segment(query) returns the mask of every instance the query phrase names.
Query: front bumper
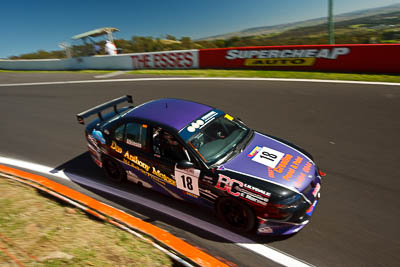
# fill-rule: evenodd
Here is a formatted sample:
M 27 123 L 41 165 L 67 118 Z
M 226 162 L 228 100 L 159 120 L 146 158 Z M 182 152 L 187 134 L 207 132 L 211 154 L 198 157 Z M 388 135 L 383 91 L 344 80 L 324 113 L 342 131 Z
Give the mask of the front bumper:
M 277 221 L 260 218 L 258 217 L 259 221 L 259 225 L 256 233 L 259 235 L 288 235 L 296 233 L 306 226 L 309 222 L 309 220 L 317 205 L 320 197 L 320 193 L 318 193 L 318 196 L 313 203 L 306 212 L 305 218 L 301 223 L 297 223 Z

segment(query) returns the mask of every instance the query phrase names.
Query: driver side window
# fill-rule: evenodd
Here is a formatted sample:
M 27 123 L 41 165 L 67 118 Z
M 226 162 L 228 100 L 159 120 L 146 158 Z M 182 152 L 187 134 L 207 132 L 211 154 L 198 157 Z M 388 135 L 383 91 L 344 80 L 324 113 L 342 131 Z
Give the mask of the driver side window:
M 161 158 L 169 160 L 176 162 L 179 162 L 183 160 L 190 160 L 188 153 L 184 147 L 177 140 L 172 134 L 165 130 L 160 127 L 155 127 L 157 128 L 153 128 L 153 152 L 155 156 Z

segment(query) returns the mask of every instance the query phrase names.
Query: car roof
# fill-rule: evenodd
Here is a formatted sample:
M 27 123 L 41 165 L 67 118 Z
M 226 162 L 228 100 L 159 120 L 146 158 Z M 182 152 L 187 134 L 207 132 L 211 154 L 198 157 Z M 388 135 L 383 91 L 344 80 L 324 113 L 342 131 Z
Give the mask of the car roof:
M 156 122 L 160 124 L 163 124 L 176 129 L 178 131 L 200 116 L 213 109 L 213 107 L 195 102 L 179 99 L 165 98 L 151 101 L 138 106 L 126 114 L 124 117 L 133 118 L 139 118 Z

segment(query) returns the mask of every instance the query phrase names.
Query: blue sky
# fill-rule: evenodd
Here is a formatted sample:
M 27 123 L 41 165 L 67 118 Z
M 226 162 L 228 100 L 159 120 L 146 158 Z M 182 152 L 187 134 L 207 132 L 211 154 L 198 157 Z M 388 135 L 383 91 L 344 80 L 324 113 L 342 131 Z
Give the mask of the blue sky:
M 119 28 L 121 32 L 114 34 L 116 38 L 130 39 L 133 35 L 159 37 L 165 37 L 168 33 L 177 37 L 188 36 L 193 39 L 231 32 L 253 27 L 266 26 L 327 16 L 327 0 L 248 0 L 244 1 L 230 0 L 168 0 L 136 1 L 112 0 L 108 1 L 100 0 L 6 0 L 1 3 L 0 28 L 0 58 L 43 50 L 59 50 L 58 43 L 65 41 L 70 42 L 71 36 L 97 28 L 108 26 Z M 400 2 L 399 0 L 334 0 L 334 13 L 338 14 L 363 9 L 384 6 Z

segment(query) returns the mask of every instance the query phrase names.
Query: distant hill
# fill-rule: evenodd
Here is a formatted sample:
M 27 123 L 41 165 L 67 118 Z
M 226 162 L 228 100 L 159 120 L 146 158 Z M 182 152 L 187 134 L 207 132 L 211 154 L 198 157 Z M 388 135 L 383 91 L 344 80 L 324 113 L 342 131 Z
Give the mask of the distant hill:
M 243 30 L 235 32 L 207 37 L 199 39 L 197 41 L 208 41 L 220 39 L 225 40 L 229 39 L 233 37 L 245 37 L 252 36 L 265 35 L 278 34 L 290 30 L 298 28 L 310 27 L 325 24 L 327 23 L 327 17 L 320 17 L 322 18 L 317 18 L 298 22 L 268 26 L 250 28 Z M 337 15 L 334 16 L 335 24 L 340 22 L 358 19 L 368 17 L 391 13 L 398 12 L 400 11 L 400 3 L 393 5 L 370 9 L 361 10 Z

